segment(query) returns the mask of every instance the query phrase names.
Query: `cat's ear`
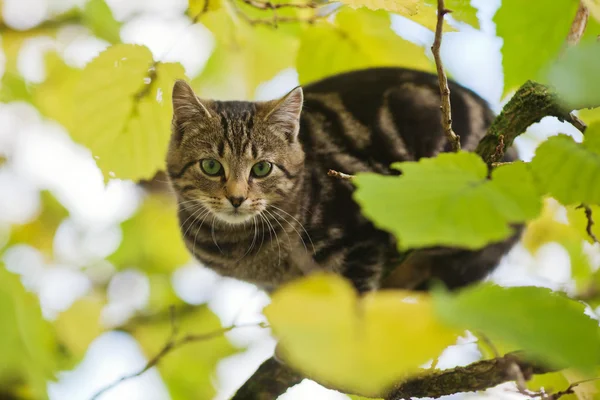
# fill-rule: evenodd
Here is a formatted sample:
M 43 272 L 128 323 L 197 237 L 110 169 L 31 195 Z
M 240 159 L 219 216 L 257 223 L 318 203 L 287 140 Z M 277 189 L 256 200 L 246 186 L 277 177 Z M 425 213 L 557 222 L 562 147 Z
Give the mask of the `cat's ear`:
M 174 85 L 172 95 L 172 100 L 174 120 L 180 122 L 184 122 L 191 119 L 206 118 L 212 118 L 213 116 L 208 108 L 195 94 L 192 88 L 184 80 L 177 80 Z
M 273 126 L 278 130 L 283 132 L 287 135 L 289 135 L 291 139 L 295 139 L 298 133 L 303 102 L 303 93 L 302 88 L 298 86 L 279 99 L 267 103 L 269 108 L 264 118 L 264 120 Z

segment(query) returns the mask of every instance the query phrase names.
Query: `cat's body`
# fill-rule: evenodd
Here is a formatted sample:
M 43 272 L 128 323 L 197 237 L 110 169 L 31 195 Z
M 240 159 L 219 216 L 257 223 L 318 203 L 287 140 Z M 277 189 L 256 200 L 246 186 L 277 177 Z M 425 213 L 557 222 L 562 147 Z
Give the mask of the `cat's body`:
M 382 272 L 396 269 L 382 285 L 409 288 L 420 288 L 432 278 L 440 278 L 451 287 L 460 286 L 482 278 L 496 266 L 499 260 L 514 243 L 515 237 L 476 252 L 455 250 L 419 251 L 407 258 L 398 252 L 394 236 L 377 228 L 361 214 L 359 206 L 352 199 L 353 186 L 350 181 L 327 176 L 329 168 L 347 174 L 368 171 L 384 174 L 398 174 L 389 167 L 394 162 L 430 157 L 450 148 L 441 128 L 440 100 L 437 76 L 394 67 L 351 72 L 335 76 L 304 87 L 303 92 L 297 89 L 278 101 L 264 103 L 203 101 L 194 98 L 190 88 L 181 83 L 174 88 L 174 133 L 167 161 L 170 178 L 180 203 L 179 218 L 185 243 L 199 261 L 223 275 L 254 283 L 268 290 L 315 270 L 334 271 L 351 279 L 360 291 L 381 287 Z M 473 150 L 494 117 L 486 103 L 472 92 L 454 83 L 450 83 L 453 125 L 465 150 Z M 214 160 L 223 165 L 220 175 L 212 176 L 196 164 L 207 157 L 213 163 L 206 168 L 215 168 Z M 272 164 L 272 172 L 264 177 L 253 175 L 254 168 L 263 158 Z M 225 197 L 234 205 L 240 198 L 246 209 L 243 222 L 236 206 L 228 206 Z

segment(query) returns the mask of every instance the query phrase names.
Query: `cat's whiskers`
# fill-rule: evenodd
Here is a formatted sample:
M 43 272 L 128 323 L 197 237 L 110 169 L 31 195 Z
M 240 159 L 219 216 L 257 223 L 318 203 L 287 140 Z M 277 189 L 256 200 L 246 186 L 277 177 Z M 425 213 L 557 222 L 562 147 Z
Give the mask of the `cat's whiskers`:
M 313 242 L 309 234 L 300 221 L 292 215 L 280 208 L 271 204 L 267 206 L 269 206 L 273 208 L 282 212 L 292 218 L 302 229 L 306 235 L 311 244 L 312 249 L 314 255 L 316 252 Z M 303 242 L 306 250 L 306 244 L 303 239 L 300 233 L 294 228 Z M 289 223 L 291 222 L 287 221 L 285 221 Z
M 301 235 L 291 222 L 289 221 L 283 216 L 276 211 L 275 210 L 271 210 L 271 212 L 280 218 L 290 226 L 296 232 L 300 239 L 304 247 L 306 252 L 308 252 L 308 250 L 306 244 L 303 239 Z
M 211 234 L 213 241 L 215 245 L 219 250 L 221 254 L 224 254 L 217 242 L 214 229 L 214 224 L 216 216 L 216 215 L 213 214 L 213 218 L 211 224 Z
M 195 249 L 197 237 L 201 229 L 203 224 L 206 219 L 211 213 L 209 209 L 207 208 L 206 212 L 200 217 L 197 219 L 202 218 L 200 224 L 194 237 L 194 239 L 192 247 L 192 250 L 195 254 Z
M 275 215 L 271 212 L 269 210 L 265 209 L 264 211 L 274 219 L 279 225 L 286 234 L 286 235 L 288 239 L 288 243 L 290 246 L 291 249 L 292 245 L 291 239 L 288 232 L 287 231 L 279 221 Z
M 254 228 L 254 232 L 252 241 L 249 247 L 244 254 L 237 262 L 241 261 L 253 248 L 256 240 L 257 235 L 257 231 L 256 216 L 253 216 L 252 220 Z M 244 227 L 246 223 L 246 221 L 245 220 L 244 223 Z
M 257 251 L 257 253 L 259 253 L 264 241 L 264 222 L 263 217 L 260 212 L 259 214 L 258 212 L 257 216 L 261 217 L 261 229 L 262 235 L 261 242 Z
M 203 209 L 204 207 L 204 211 L 208 211 L 207 210 L 202 203 L 198 203 L 196 208 L 194 208 L 191 214 L 180 226 L 185 227 L 185 225 L 190 218 L 194 218 L 195 221 L 195 216 L 200 210 L 200 216 L 197 217 L 200 218 L 202 214 Z M 194 221 L 192 221 L 186 229 L 183 235 L 184 239 L 186 237 L 187 233 L 192 226 Z
M 259 214 L 267 224 L 269 227 L 269 231 L 270 235 L 272 230 L 276 240 L 278 248 L 278 266 L 280 265 L 281 261 L 281 249 L 280 245 L 276 231 L 271 223 L 268 218 L 261 214 Z M 272 235 L 271 237 L 271 243 L 272 241 Z

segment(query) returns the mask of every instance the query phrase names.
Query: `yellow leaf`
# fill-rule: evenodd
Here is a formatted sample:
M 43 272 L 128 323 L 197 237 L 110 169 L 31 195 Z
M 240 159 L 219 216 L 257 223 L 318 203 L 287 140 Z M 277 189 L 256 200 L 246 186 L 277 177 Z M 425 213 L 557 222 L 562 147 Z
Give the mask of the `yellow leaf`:
M 74 95 L 74 124 L 71 132 L 73 139 L 91 150 L 106 180 L 110 177 L 136 180 L 152 178 L 157 171 L 164 168 L 164 156 L 167 150 L 172 116 L 171 93 L 175 79 L 185 78 L 183 68 L 179 63 L 166 63 L 154 62 L 150 50 L 144 46 L 124 44 L 120 44 L 108 48 L 86 66 L 83 71 Z
M 594 241 L 587 232 L 588 220 L 584 208 L 574 207 L 576 206 L 567 207 L 567 215 L 571 225 L 580 235 L 582 239 L 587 241 L 593 245 Z M 589 206 L 592 213 L 592 221 L 594 222 L 591 228 L 592 232 L 596 237 L 600 237 L 600 206 L 591 205 L 593 206 Z
M 365 9 L 357 10 L 346 9 L 339 12 L 336 17 L 334 23 L 323 22 L 307 29 L 301 39 L 301 43 L 296 62 L 300 83 L 305 84 L 335 74 L 368 67 L 399 66 L 421 70 L 433 70 L 433 64 L 427 57 L 423 48 L 401 38 L 390 28 L 391 21 L 388 13 L 381 11 L 374 12 Z
M 54 322 L 54 326 L 56 330 L 58 338 L 62 345 L 66 347 L 72 356 L 77 360 L 81 359 L 84 355 L 90 343 L 104 331 L 100 323 L 100 317 L 103 306 L 103 299 L 97 295 L 83 298 L 77 301 L 67 310 L 61 313 Z
M 280 343 L 282 356 L 294 367 L 317 380 L 341 389 L 367 396 L 377 396 L 392 384 L 412 374 L 418 373 L 422 364 L 438 356 L 442 350 L 456 341 L 457 333 L 441 325 L 434 317 L 430 297 L 425 294 L 403 291 L 385 291 L 369 294 L 360 300 L 348 281 L 336 275 L 316 274 L 287 285 L 274 293 L 271 304 L 264 311 Z
M 197 18 L 201 15 L 209 11 L 215 11 L 222 7 L 221 0 L 188 0 L 188 8 L 186 14 L 193 19 Z
M 417 14 L 419 11 L 420 0 L 343 0 L 342 2 L 354 8 L 366 7 L 372 10 L 377 10 L 382 9 L 388 11 L 410 16 Z

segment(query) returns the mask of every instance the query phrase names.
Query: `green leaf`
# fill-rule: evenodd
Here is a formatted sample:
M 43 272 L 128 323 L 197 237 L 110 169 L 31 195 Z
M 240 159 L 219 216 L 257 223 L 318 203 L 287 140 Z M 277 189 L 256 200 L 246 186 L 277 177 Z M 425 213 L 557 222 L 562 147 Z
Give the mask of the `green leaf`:
M 596 123 L 588 127 L 583 143 L 578 143 L 570 136 L 561 134 L 550 138 L 539 146 L 531 163 L 531 167 L 542 189 L 565 205 L 576 205 L 580 203 L 593 204 L 600 204 L 600 123 Z
M 172 399 L 210 399 L 214 397 L 215 391 L 213 384 L 213 377 L 216 364 L 223 358 L 233 354 L 237 351 L 227 340 L 223 334 L 210 339 L 191 341 L 173 350 L 163 357 L 158 365 L 158 369 L 171 394 Z M 146 356 L 150 358 L 156 356 L 168 340 L 172 332 L 172 326 L 168 317 L 163 320 L 135 324 L 132 333 L 140 344 Z M 181 336 L 188 335 L 198 335 L 215 332 L 221 328 L 219 320 L 206 306 L 189 308 L 176 314 L 176 323 Z
M 456 294 L 441 292 L 434 293 L 434 304 L 437 317 L 449 326 L 482 332 L 492 340 L 497 339 L 517 346 L 523 350 L 527 351 L 540 360 L 556 367 L 571 367 L 586 371 L 591 371 L 600 364 L 600 331 L 597 321 L 584 314 L 585 306 L 562 295 L 545 288 L 535 287 L 517 287 L 505 288 L 490 284 L 480 285 L 462 290 Z
M 541 210 L 541 202 L 526 164 L 519 163 L 498 167 L 493 171 L 491 180 L 487 179 L 487 166 L 476 154 L 467 152 L 441 154 L 435 158 L 424 158 L 417 162 L 405 162 L 394 165 L 402 171 L 402 176 L 385 176 L 373 174 L 360 174 L 353 180 L 358 188 L 354 196 L 362 207 L 363 211 L 376 225 L 393 233 L 398 238 L 401 249 L 444 245 L 478 249 L 491 242 L 499 241 L 510 236 L 513 231 L 509 224 L 525 221 L 536 217 Z
M 222 7 L 222 0 L 188 0 L 188 8 L 186 11 L 186 15 L 187 15 L 194 20 L 198 19 L 202 15 L 207 12 L 217 10 Z
M 600 107 L 596 107 L 598 108 L 587 109 L 583 109 L 578 111 L 578 116 L 588 125 L 589 125 L 596 122 L 600 122 Z
M 354 8 L 366 7 L 372 10 L 383 10 L 401 14 L 408 16 L 414 15 L 419 12 L 420 0 L 348 0 L 343 0 L 342 2 Z
M 139 209 L 133 217 L 122 223 L 123 239 L 117 251 L 107 259 L 118 268 L 138 267 L 147 272 L 171 272 L 186 263 L 190 260 L 190 254 L 187 250 L 182 239 L 177 218 L 177 206 L 173 199 L 167 195 L 155 194 L 147 197 Z
M 373 292 L 359 299 L 351 283 L 338 275 L 319 273 L 290 283 L 279 289 L 273 294 L 271 303 L 263 310 L 279 342 L 278 353 L 292 366 L 308 375 L 361 395 L 379 397 L 390 385 L 419 371 L 422 364 L 440 355 L 443 349 L 456 342 L 457 332 L 440 325 L 433 314 L 431 300 L 427 294 L 404 291 Z
M 217 43 L 215 49 L 202 73 L 191 83 L 200 97 L 224 100 L 244 100 L 253 99 L 258 85 L 275 77 L 280 71 L 294 66 L 299 44 L 297 37 L 285 33 L 281 30 L 258 25 L 252 26 L 243 21 L 236 25 L 225 9 L 220 9 L 204 16 L 201 21 L 214 35 Z
M 104 0 L 89 0 L 85 5 L 82 15 L 82 20 L 83 24 L 90 28 L 93 33 L 100 38 L 105 40 L 113 44 L 120 42 L 120 35 L 121 23 L 115 20 L 111 10 Z
M 46 384 L 48 379 L 52 379 L 54 374 L 59 367 L 57 360 L 57 344 L 50 325 L 42 316 L 38 298 L 24 289 L 18 277 L 5 269 L 4 265 L 0 264 L 0 321 L 2 321 L 2 332 L 0 338 L 0 386 L 5 390 L 25 390 L 31 393 L 33 399 L 47 399 Z M 26 388 L 17 386 L 23 384 Z
M 600 0 L 582 0 L 585 5 L 588 9 L 592 17 L 594 18 L 598 21 L 600 21 Z
M 105 178 L 111 177 L 136 180 L 152 178 L 157 171 L 164 168 L 164 157 L 166 153 L 170 136 L 170 124 L 172 117 L 171 95 L 173 85 L 176 79 L 185 78 L 183 68 L 179 63 L 166 63 L 154 62 L 150 50 L 144 46 L 125 44 L 119 44 L 109 48 L 88 64 L 83 71 L 74 95 L 74 125 L 71 131 L 73 139 L 91 150 Z
M 569 47 L 558 61 L 552 65 L 548 74 L 548 79 L 550 83 L 555 89 L 558 94 L 560 99 L 566 103 L 571 109 L 577 109 L 600 106 L 600 76 L 598 73 L 600 66 L 600 43 L 593 41 L 594 42 L 582 43 L 576 46 Z
M 530 79 L 536 80 L 546 65 L 557 57 L 565 41 L 578 6 L 579 0 L 554 0 L 550 3 L 546 0 L 503 0 L 500 8 L 494 18 L 497 28 L 497 33 L 503 40 L 502 50 L 504 74 L 504 90 L 505 94 L 517 88 Z
M 0 91 L 0 102 L 8 103 L 14 101 L 21 101 L 32 102 L 32 97 L 27 84 L 23 78 L 19 75 L 10 71 L 6 71 L 3 75 L 0 84 L 1 84 Z
M 381 66 L 400 66 L 422 70 L 433 70 L 433 64 L 426 56 L 423 48 L 401 38 L 390 27 L 390 18 L 388 13 L 381 11 L 376 12 L 363 9 L 357 10 L 346 10 L 340 11 L 337 15 L 334 23 L 321 23 L 307 29 L 301 39 L 301 43 L 296 64 L 301 84 L 309 83 L 334 74 L 363 68 Z
M 33 100 L 39 111 L 47 117 L 53 119 L 58 122 L 69 131 L 74 130 L 74 102 L 73 97 L 76 86 L 80 83 L 82 70 L 68 66 L 60 56 L 54 52 L 49 52 L 45 57 L 47 76 L 46 80 L 33 88 Z

